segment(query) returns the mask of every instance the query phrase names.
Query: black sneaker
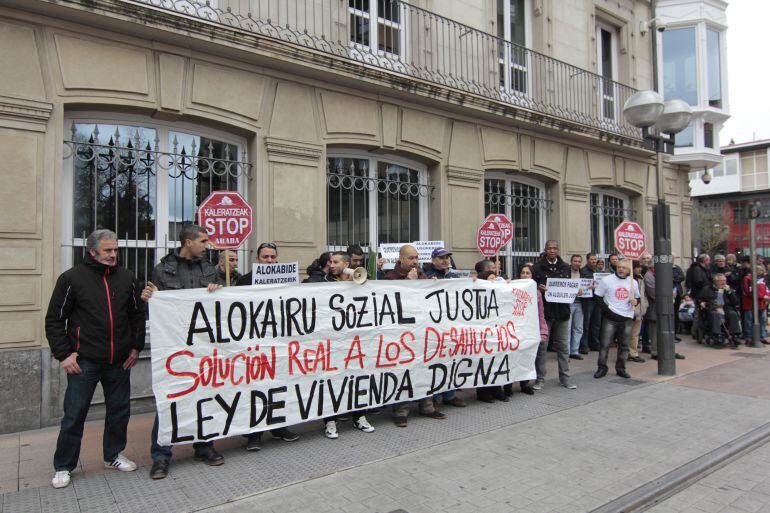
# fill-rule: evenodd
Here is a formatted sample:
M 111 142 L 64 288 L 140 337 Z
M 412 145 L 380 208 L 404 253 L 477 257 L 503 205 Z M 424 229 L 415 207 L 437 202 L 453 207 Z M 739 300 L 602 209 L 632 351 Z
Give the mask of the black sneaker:
M 436 419 L 443 419 L 447 418 L 445 414 L 437 410 L 433 410 L 432 412 L 426 413 L 421 413 L 421 415 L 429 418 Z
M 603 368 L 601 368 L 596 371 L 594 375 L 594 378 L 599 379 L 605 377 L 607 373 L 607 369 Z
M 154 460 L 150 472 L 150 478 L 155 480 L 162 479 L 166 478 L 168 474 L 169 462 L 168 460 Z
M 646 360 L 638 356 L 630 356 L 629 358 L 628 356 L 628 361 L 639 363 L 644 363 L 645 361 Z
M 616 371 L 617 376 L 627 379 L 631 378 L 630 374 L 625 370 L 621 369 Z
M 583 360 L 583 357 L 579 354 L 572 354 L 568 357 L 571 359 L 578 360 Z
M 261 433 L 257 433 L 253 434 L 247 435 L 247 442 L 245 448 L 248 452 L 253 452 L 261 450 L 261 437 L 262 437 Z
M 586 348 L 580 348 L 579 350 L 579 354 L 584 355 L 585 355 L 589 354 L 589 350 Z
M 681 354 L 677 353 L 675 353 L 675 359 L 684 360 L 685 358 L 685 356 Z
M 300 437 L 295 433 L 284 427 L 277 429 L 271 431 L 272 436 L 280 439 L 287 442 L 292 442 L 297 441 Z
M 200 452 L 195 452 L 194 459 L 196 461 L 203 462 L 208 465 L 213 466 L 219 466 L 224 464 L 224 457 L 219 453 L 215 450 L 213 446 L 208 446 Z
M 520 386 L 521 392 L 527 395 L 534 395 L 535 391 L 533 387 L 531 385 L 527 384 L 526 385 L 522 385 Z

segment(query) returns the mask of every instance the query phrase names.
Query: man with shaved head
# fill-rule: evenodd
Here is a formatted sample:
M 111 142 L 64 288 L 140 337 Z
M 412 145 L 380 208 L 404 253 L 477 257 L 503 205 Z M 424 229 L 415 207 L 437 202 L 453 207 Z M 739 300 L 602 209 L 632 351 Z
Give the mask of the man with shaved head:
M 386 279 L 391 280 L 404 280 L 427 279 L 425 273 L 420 269 L 419 256 L 418 252 L 414 246 L 410 245 L 403 245 L 399 252 L 399 257 L 394 269 L 387 273 Z M 447 416 L 436 409 L 431 395 L 418 401 L 420 413 L 424 416 L 436 419 L 443 419 Z M 406 427 L 410 406 L 410 402 L 405 402 L 394 405 L 394 421 L 397 427 Z

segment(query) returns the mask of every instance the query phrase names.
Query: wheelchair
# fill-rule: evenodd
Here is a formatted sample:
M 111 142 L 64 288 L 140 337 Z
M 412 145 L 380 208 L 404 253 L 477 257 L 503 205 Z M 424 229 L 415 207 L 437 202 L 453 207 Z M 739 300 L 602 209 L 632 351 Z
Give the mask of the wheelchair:
M 696 342 L 705 346 L 720 349 L 727 347 L 735 348 L 738 347 L 740 338 L 740 331 L 731 333 L 728 327 L 728 323 L 727 314 L 731 312 L 726 312 L 725 319 L 720 321 L 720 326 L 719 330 L 713 330 L 713 311 L 708 306 L 703 308 L 698 304 L 696 318 L 693 323 L 692 334 Z M 730 311 L 737 316 L 738 327 L 740 327 L 740 317 L 736 312 Z

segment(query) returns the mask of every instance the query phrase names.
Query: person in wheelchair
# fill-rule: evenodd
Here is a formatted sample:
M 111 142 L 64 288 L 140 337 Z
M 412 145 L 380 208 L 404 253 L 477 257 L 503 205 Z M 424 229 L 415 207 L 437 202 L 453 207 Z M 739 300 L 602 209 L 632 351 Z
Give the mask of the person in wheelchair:
M 713 277 L 713 284 L 702 289 L 698 299 L 700 308 L 705 315 L 704 324 L 707 345 L 724 346 L 725 336 L 732 347 L 737 347 L 741 330 L 739 320 L 739 300 L 735 292 L 727 283 L 726 275 L 719 273 Z

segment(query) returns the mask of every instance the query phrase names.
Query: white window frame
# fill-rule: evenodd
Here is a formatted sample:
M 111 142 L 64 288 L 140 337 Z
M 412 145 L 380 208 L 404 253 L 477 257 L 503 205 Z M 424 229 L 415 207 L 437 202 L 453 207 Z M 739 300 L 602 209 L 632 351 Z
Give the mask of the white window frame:
M 400 22 L 397 23 L 380 16 L 378 10 L 379 7 L 378 0 L 369 0 L 369 11 L 348 6 L 347 9 L 349 24 L 350 16 L 360 17 L 369 21 L 369 45 L 362 44 L 351 40 L 349 30 L 347 35 L 349 44 L 352 49 L 359 51 L 364 52 L 394 60 L 405 60 L 407 53 L 407 25 L 406 6 L 399 2 L 398 5 Z M 399 47 L 400 53 L 397 54 L 379 49 L 379 24 L 381 23 L 389 28 L 397 29 L 399 34 Z M 372 20 L 377 20 L 373 23 L 372 24 Z
M 738 165 L 738 170 L 740 187 L 741 191 L 757 191 L 766 189 L 767 185 L 757 185 L 757 177 L 759 174 L 757 171 L 757 162 L 758 154 L 764 151 L 767 159 L 767 168 L 763 172 L 768 175 L 768 182 L 770 185 L 770 149 L 766 149 L 764 150 L 752 150 L 740 153 L 739 152 Z M 743 179 L 744 173 L 741 160 L 750 153 L 754 163 L 754 169 L 751 175 L 752 179 L 752 185 L 748 186 L 743 185 Z
M 601 35 L 602 31 L 608 32 L 611 36 L 611 61 L 612 69 L 611 80 L 616 84 L 618 80 L 618 27 L 597 20 L 595 34 L 596 44 L 597 74 L 599 78 L 598 99 L 601 118 L 615 122 L 619 119 L 619 113 L 618 96 L 613 83 L 613 94 L 611 97 L 606 95 L 604 91 L 604 86 L 602 50 L 602 39 Z M 613 111 L 611 116 L 607 116 L 604 105 L 604 100 L 611 100 L 613 105 Z
M 502 58 L 498 57 L 498 63 L 503 65 L 506 72 L 504 79 L 504 92 L 524 95 L 528 97 L 531 96 L 532 86 L 531 59 L 531 55 L 529 51 L 525 53 L 526 59 L 524 64 L 513 62 L 510 45 L 505 45 L 504 50 L 504 54 Z M 527 49 L 531 49 L 532 45 L 532 7 L 531 0 L 524 0 L 525 30 L 525 45 Z M 510 17 L 510 0 L 503 0 L 503 39 L 507 42 L 511 44 Z M 523 71 L 526 78 L 526 90 L 522 91 L 513 88 L 511 84 L 512 70 Z
M 368 179 L 377 179 L 377 162 L 383 162 L 398 165 L 417 171 L 420 183 L 428 184 L 428 172 L 426 166 L 415 161 L 396 155 L 389 154 L 375 155 L 363 150 L 334 149 L 327 151 L 326 158 L 346 158 L 368 160 Z M 369 211 L 369 248 L 362 248 L 366 251 L 370 248 L 379 248 L 378 236 L 378 221 L 379 207 L 377 198 L 378 192 L 376 188 L 368 191 Z M 428 240 L 429 234 L 429 224 L 430 196 L 419 196 L 419 234 L 420 240 Z M 327 236 L 327 250 L 332 251 L 344 251 L 347 247 L 328 245 L 328 233 Z M 327 205 L 325 223 L 328 228 L 328 205 Z M 328 183 L 325 193 L 328 199 Z M 415 241 L 399 241 L 405 243 L 410 243 Z
M 517 183 L 537 188 L 539 192 L 539 198 L 542 200 L 547 200 L 547 187 L 545 183 L 525 175 L 519 171 L 493 170 L 485 171 L 484 180 L 491 179 L 505 180 L 505 191 L 506 195 L 512 195 L 512 184 Z M 517 270 L 512 268 L 512 261 L 514 257 L 530 257 L 534 260 L 538 258 L 542 250 L 532 251 L 513 251 L 513 238 L 500 252 L 500 256 L 505 259 L 505 266 L 509 271 L 509 278 L 514 278 L 518 277 L 513 275 Z M 540 229 L 538 234 L 539 247 L 544 247 L 547 239 L 548 227 L 548 213 L 546 209 L 541 209 L 539 223 Z M 511 206 L 506 204 L 505 211 L 505 215 L 513 222 L 515 222 Z
M 607 196 L 623 201 L 623 210 L 631 210 L 632 208 L 629 196 L 623 193 L 613 189 L 592 189 L 589 193 L 598 195 L 598 205 L 603 208 L 604 202 L 604 197 Z M 606 260 L 609 256 L 608 246 L 607 242 L 604 238 L 605 230 L 605 224 L 604 215 L 599 215 L 599 225 L 598 229 L 600 234 L 599 241 L 600 247 L 590 249 L 596 252 L 599 258 Z M 589 227 L 591 227 L 591 217 L 592 215 L 590 203 L 590 195 L 589 196 Z M 593 237 L 591 233 L 591 243 L 593 243 Z
M 159 139 L 158 148 L 160 152 L 170 152 L 169 132 L 180 132 L 215 139 L 238 148 L 239 159 L 246 149 L 246 140 L 229 133 L 185 122 L 165 122 L 140 115 L 86 111 L 66 112 L 64 120 L 64 131 L 66 140 L 70 138 L 72 123 L 81 124 L 115 125 L 154 129 Z M 85 247 L 85 239 L 76 236 L 73 232 L 73 203 L 74 155 L 64 160 L 62 168 L 61 193 L 62 202 L 61 221 L 62 244 L 61 249 L 61 270 L 71 269 L 73 263 L 72 247 Z M 159 242 L 165 242 L 171 247 L 175 243 L 168 238 L 168 211 L 169 207 L 168 188 L 168 174 L 160 168 L 161 172 L 156 173 L 155 238 L 147 240 L 125 240 L 118 233 L 119 247 L 143 249 L 147 247 L 159 249 L 155 252 L 155 265 L 163 256 Z M 238 191 L 248 200 L 248 180 L 244 173 L 238 177 Z M 100 135 L 100 144 L 105 144 L 111 135 L 103 131 Z M 248 254 L 248 242 L 241 248 L 242 254 Z M 239 271 L 245 266 L 242 257 L 239 261 Z

